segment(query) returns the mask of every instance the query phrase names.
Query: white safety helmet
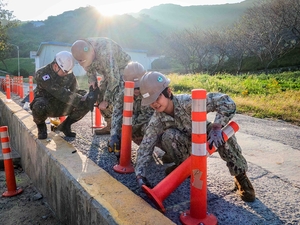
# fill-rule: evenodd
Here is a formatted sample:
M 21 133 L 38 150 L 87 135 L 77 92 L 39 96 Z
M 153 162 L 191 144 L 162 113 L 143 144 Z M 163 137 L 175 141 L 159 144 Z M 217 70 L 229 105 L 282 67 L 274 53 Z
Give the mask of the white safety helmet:
M 66 73 L 71 73 L 74 65 L 74 59 L 71 53 L 72 52 L 65 51 L 61 51 L 57 53 L 55 57 L 55 61 L 61 69 L 62 70 Z

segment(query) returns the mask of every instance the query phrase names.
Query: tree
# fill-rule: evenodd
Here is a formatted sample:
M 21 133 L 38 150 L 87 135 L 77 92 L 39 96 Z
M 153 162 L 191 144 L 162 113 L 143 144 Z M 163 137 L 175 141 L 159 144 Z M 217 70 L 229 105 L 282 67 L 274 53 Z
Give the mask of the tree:
M 0 60 L 6 68 L 8 68 L 7 67 L 4 61 L 10 54 L 11 49 L 12 47 L 8 42 L 9 39 L 7 34 L 7 30 L 12 27 L 17 25 L 19 21 L 13 20 L 14 18 L 12 12 L 5 9 L 3 8 L 8 4 L 6 4 L 2 2 L 4 1 L 0 0 Z
M 249 8 L 245 13 L 241 21 L 243 27 L 244 27 L 248 42 L 247 46 L 249 50 L 258 57 L 266 70 L 269 68 L 270 64 L 281 57 L 287 53 L 296 46 L 297 41 L 291 37 L 291 32 L 289 32 L 288 25 L 285 20 L 285 11 L 283 5 L 286 1 L 278 0 L 272 0 L 257 4 L 253 7 Z

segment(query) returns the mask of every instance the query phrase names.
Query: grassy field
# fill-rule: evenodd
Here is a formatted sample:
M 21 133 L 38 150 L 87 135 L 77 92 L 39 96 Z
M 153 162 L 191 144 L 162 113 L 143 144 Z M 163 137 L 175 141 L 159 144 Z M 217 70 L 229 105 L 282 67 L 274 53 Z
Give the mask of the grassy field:
M 185 75 L 171 74 L 167 75 L 171 81 L 171 87 L 174 93 L 178 94 L 183 93 L 191 93 L 191 89 L 205 89 L 209 92 L 220 92 L 228 94 L 237 103 L 237 112 L 259 118 L 267 118 L 277 120 L 283 120 L 294 124 L 300 126 L 300 71 L 295 72 L 287 72 L 279 74 L 263 75 L 245 75 L 235 76 L 227 74 L 222 74 L 214 76 L 210 76 L 205 74 Z M 78 78 L 81 88 L 86 89 L 87 87 L 87 80 L 86 76 Z
M 237 104 L 237 113 L 244 114 L 259 118 L 267 118 L 277 120 L 283 120 L 294 124 L 300 126 L 300 71 L 295 72 L 287 72 L 279 74 L 261 75 L 245 75 L 235 76 L 227 74 L 222 74 L 214 76 L 210 76 L 205 74 L 185 75 L 172 74 L 166 75 L 170 78 L 171 82 L 170 86 L 175 94 L 186 93 L 191 93 L 191 89 L 205 89 L 209 92 L 220 92 L 228 94 Z M 80 88 L 83 89 L 88 90 L 87 76 L 80 76 L 78 80 Z M 24 82 L 28 82 L 28 79 L 24 78 Z

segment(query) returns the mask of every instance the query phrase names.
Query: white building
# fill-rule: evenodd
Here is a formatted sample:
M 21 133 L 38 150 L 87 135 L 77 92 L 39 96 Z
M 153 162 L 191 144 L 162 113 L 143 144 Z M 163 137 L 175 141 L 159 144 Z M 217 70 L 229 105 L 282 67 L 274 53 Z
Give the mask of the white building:
M 57 53 L 61 51 L 71 51 L 71 47 L 72 45 L 68 43 L 54 42 L 42 42 L 39 47 L 36 53 L 35 60 L 35 71 L 36 71 L 40 68 L 52 62 L 53 61 L 56 54 Z M 151 63 L 158 57 L 152 58 L 154 57 L 149 57 L 147 56 L 147 52 L 148 51 L 144 50 L 124 49 L 124 51 L 131 56 L 132 61 L 136 61 L 142 64 L 146 70 L 151 70 Z M 75 61 L 75 65 L 73 69 L 73 73 L 77 76 L 80 76 L 85 74 L 86 73 L 84 69 L 80 66 L 78 62 Z

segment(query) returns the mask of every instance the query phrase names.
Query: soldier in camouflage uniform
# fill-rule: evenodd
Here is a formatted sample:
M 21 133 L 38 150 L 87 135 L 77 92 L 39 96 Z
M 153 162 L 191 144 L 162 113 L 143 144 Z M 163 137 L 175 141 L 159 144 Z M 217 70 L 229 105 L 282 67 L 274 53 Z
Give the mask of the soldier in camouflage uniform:
M 40 69 L 36 72 L 34 77 L 37 85 L 34 91 L 34 99 L 30 105 L 34 122 L 37 124 L 38 130 L 38 139 L 47 139 L 47 129 L 45 121 L 48 117 L 53 117 L 68 116 L 66 120 L 62 123 L 61 123 L 57 129 L 63 132 L 66 136 L 75 137 L 76 133 L 71 132 L 71 125 L 84 117 L 89 110 L 86 96 L 84 96 L 87 92 L 78 90 L 78 85 L 77 80 L 72 71 L 74 60 L 71 53 L 66 51 L 62 51 L 57 53 L 53 62 Z
M 154 111 L 150 106 L 142 106 L 141 103 L 142 97 L 140 93 L 139 86 L 139 81 L 146 72 L 144 68 L 140 63 L 136 62 L 131 62 L 124 68 L 124 81 L 131 81 L 135 83 L 134 90 L 133 114 L 132 117 L 132 139 L 138 146 L 141 141 L 144 134 L 145 127 L 147 126 L 148 122 Z M 115 153 L 118 158 L 119 154 L 121 139 L 121 129 L 123 121 L 124 93 L 124 88 L 114 103 L 115 104 L 112 119 L 112 125 L 110 133 L 111 137 L 108 143 L 109 149 Z
M 135 168 L 135 172 L 137 177 L 137 181 L 140 186 L 149 184 L 146 178 L 146 169 L 148 164 L 152 157 L 153 150 L 155 145 L 160 144 L 162 149 L 172 158 L 175 164 L 173 166 L 166 169 L 166 174 L 168 174 L 191 155 L 191 145 L 192 123 L 191 119 L 192 101 L 191 95 L 187 94 L 177 95 L 173 95 L 168 86 L 170 82 L 163 74 L 156 72 L 151 72 L 144 75 L 140 81 L 140 89 L 143 97 L 142 101 L 142 105 L 149 105 L 156 110 L 150 120 L 141 144 L 137 152 L 137 159 Z M 252 185 L 246 174 L 247 168 L 247 163 L 242 154 L 241 149 L 236 140 L 236 136 L 232 136 L 225 144 L 222 135 L 221 128 L 227 124 L 233 117 L 236 111 L 236 105 L 228 95 L 220 93 L 207 93 L 207 113 L 212 112 L 216 112 L 216 116 L 213 123 L 207 123 L 208 141 L 211 144 L 215 144 L 221 157 L 226 163 L 231 175 L 234 176 L 235 184 L 243 201 L 251 202 L 255 200 L 255 193 Z
M 117 98 L 124 86 L 124 82 L 122 78 L 124 69 L 131 59 L 131 58 L 117 43 L 110 39 L 103 37 L 99 37 L 95 38 L 88 38 L 75 41 L 71 48 L 72 53 L 74 57 L 83 68 L 87 71 L 87 75 L 89 79 L 89 83 L 95 88 L 97 83 L 97 74 L 102 76 L 99 89 L 100 89 L 100 93 L 98 97 L 99 108 L 103 117 L 104 117 L 107 123 L 107 127 L 100 130 L 95 130 L 96 134 L 107 134 L 110 132 L 112 112 L 113 112 L 113 103 Z

